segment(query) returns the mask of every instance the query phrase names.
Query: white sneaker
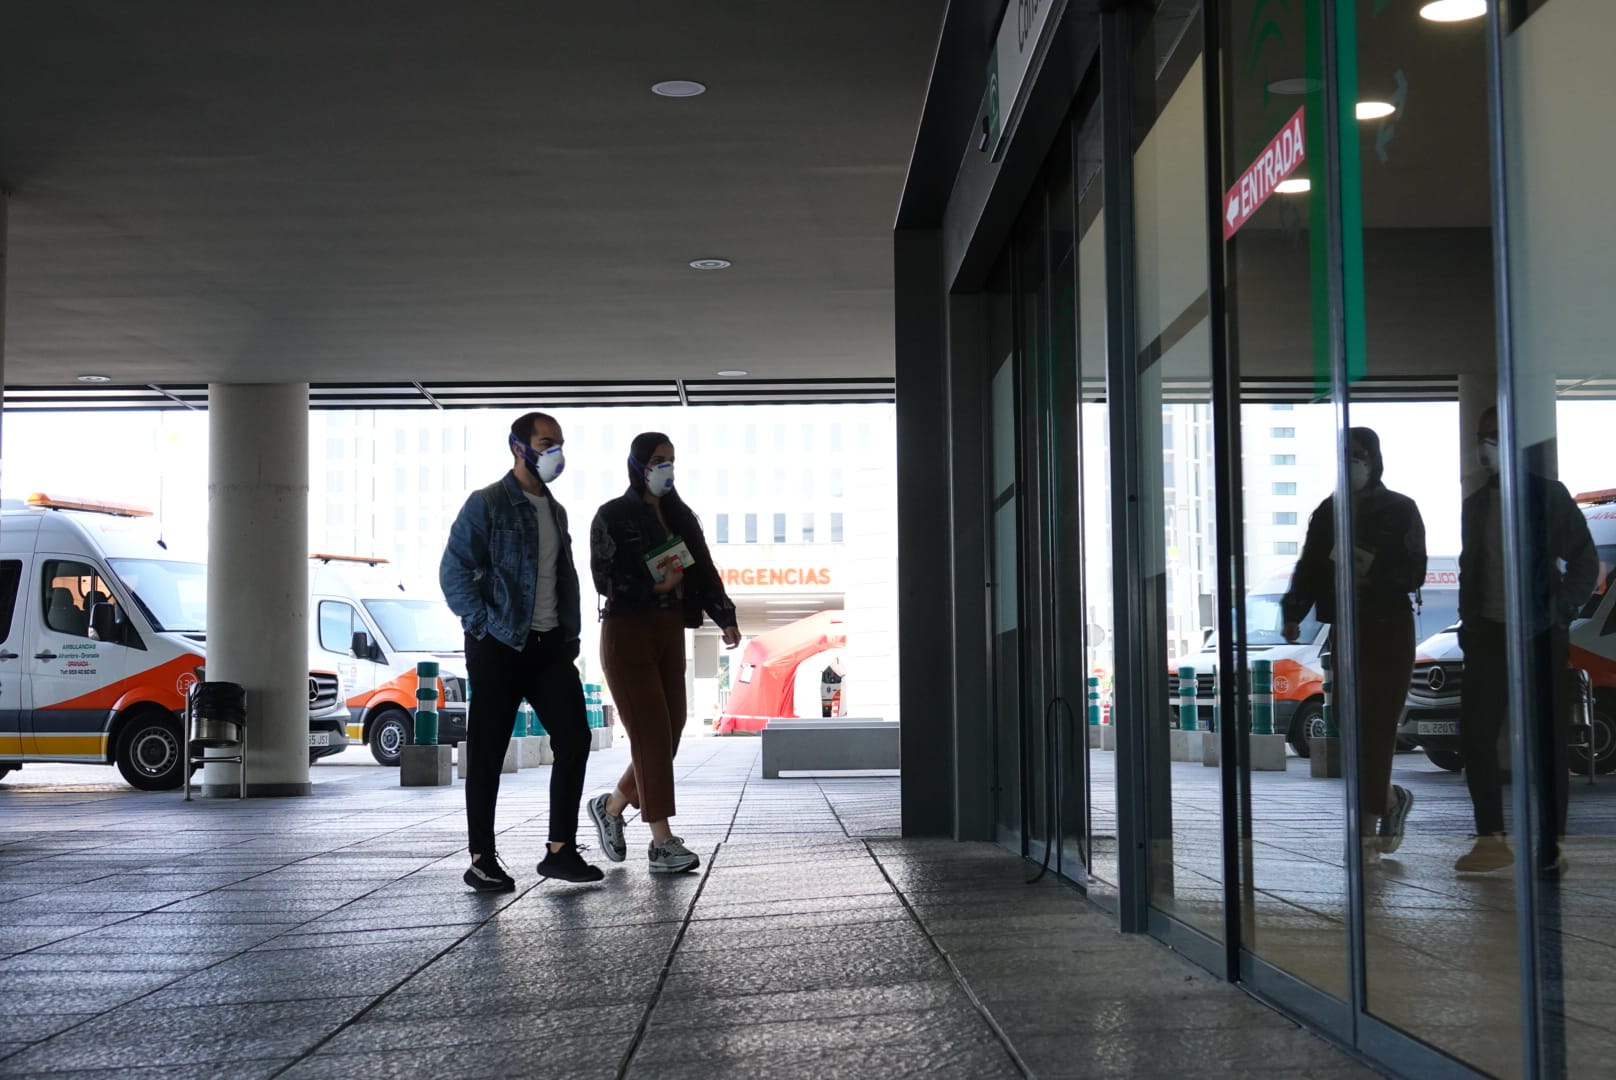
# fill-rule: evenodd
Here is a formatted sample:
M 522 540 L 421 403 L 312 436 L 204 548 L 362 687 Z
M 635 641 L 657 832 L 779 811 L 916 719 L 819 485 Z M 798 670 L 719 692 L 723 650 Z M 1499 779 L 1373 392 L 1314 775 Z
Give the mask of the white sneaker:
M 649 868 L 652 873 L 673 874 L 691 872 L 700 866 L 700 858 L 688 849 L 679 837 L 671 837 L 660 845 L 654 842 L 649 847 Z
M 587 803 L 588 813 L 596 828 L 601 849 L 611 862 L 624 862 L 627 853 L 624 816 L 609 813 L 607 809 L 609 798 L 609 794 L 602 794 Z

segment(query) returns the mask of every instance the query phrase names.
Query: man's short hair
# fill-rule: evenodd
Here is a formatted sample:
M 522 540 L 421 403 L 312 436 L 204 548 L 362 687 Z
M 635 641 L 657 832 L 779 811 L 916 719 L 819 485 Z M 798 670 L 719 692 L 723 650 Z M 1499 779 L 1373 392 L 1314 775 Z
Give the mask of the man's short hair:
M 531 445 L 534 429 L 539 422 L 547 422 L 559 427 L 558 422 L 551 415 L 541 412 L 530 412 L 517 419 L 511 426 L 511 434 L 524 445 Z

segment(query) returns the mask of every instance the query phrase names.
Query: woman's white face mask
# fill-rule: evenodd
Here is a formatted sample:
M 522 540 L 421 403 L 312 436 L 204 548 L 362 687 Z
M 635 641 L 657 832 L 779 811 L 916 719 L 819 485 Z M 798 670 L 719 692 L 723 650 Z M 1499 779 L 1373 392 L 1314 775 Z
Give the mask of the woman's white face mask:
M 1500 469 L 1500 458 L 1497 438 L 1483 439 L 1478 447 L 1477 455 L 1479 463 L 1489 474 L 1496 475 Z
M 1362 492 L 1369 486 L 1370 478 L 1370 468 L 1369 463 L 1355 460 L 1350 463 L 1350 481 L 1353 492 Z
M 661 498 L 674 488 L 674 462 L 663 462 L 647 468 L 644 475 L 648 489 L 652 495 Z

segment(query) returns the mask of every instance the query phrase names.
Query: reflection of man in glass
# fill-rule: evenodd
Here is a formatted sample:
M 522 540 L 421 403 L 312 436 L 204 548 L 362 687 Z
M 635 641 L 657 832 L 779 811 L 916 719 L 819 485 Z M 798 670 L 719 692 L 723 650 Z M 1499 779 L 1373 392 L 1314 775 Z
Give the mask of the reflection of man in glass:
M 1514 859 L 1506 841 L 1498 743 L 1509 709 L 1504 559 L 1497 411 L 1488 408 L 1478 424 L 1478 458 L 1490 476 L 1487 484 L 1463 502 L 1460 568 L 1460 640 L 1465 662 L 1460 733 L 1465 772 L 1475 814 L 1477 838 L 1473 849 L 1455 863 L 1459 872 L 1486 872 L 1510 866 Z M 1561 482 L 1528 472 L 1522 478 L 1521 496 L 1525 501 L 1522 559 L 1529 654 L 1538 689 L 1529 718 L 1540 756 L 1537 798 L 1543 839 L 1539 856 L 1544 873 L 1555 874 L 1563 868 L 1558 841 L 1565 828 L 1568 797 L 1567 727 L 1570 717 L 1568 687 L 1568 629 L 1571 618 L 1592 593 L 1598 574 L 1598 557 L 1585 518 Z
M 1410 791 L 1390 783 L 1397 732 L 1414 663 L 1415 627 L 1411 596 L 1423 585 L 1426 569 L 1425 531 L 1419 509 L 1410 497 L 1388 490 L 1382 482 L 1384 466 L 1378 435 L 1370 428 L 1354 427 L 1349 431 L 1357 651 L 1358 773 L 1361 830 L 1366 861 L 1398 850 L 1414 799 Z M 1304 545 L 1283 603 L 1286 641 L 1298 641 L 1302 620 L 1314 609 L 1321 622 L 1335 624 L 1335 498 L 1327 497 L 1310 517 Z M 1333 630 L 1331 652 L 1337 655 Z

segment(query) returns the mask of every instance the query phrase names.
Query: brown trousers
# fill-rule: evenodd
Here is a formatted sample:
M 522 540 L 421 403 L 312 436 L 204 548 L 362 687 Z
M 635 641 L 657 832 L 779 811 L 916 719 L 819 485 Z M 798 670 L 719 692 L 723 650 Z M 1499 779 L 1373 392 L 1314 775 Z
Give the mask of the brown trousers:
M 609 618 L 602 623 L 601 661 L 610 691 L 631 745 L 631 764 L 618 783 L 618 789 L 646 822 L 664 821 L 676 814 L 673 765 L 686 718 L 686 665 L 683 617 L 677 608 Z
M 1358 644 L 1359 781 L 1361 812 L 1381 816 L 1389 811 L 1387 800 L 1397 740 L 1397 726 L 1401 719 L 1414 664 L 1415 640 L 1414 618 L 1411 611 L 1377 612 L 1360 605 L 1357 615 L 1359 625 Z

